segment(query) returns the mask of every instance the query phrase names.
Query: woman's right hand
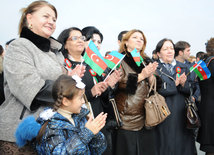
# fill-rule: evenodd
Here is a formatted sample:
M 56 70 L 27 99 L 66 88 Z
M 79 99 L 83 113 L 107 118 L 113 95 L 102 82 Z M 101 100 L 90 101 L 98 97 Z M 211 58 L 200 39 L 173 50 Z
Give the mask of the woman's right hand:
M 156 61 L 152 63 L 150 63 L 146 66 L 144 66 L 146 67 L 142 69 L 141 73 L 138 74 L 138 82 L 139 82 L 149 77 L 154 74 L 158 66 L 158 64 Z
M 100 82 L 96 84 L 92 87 L 91 92 L 93 97 L 96 96 L 100 96 L 108 87 L 108 83 L 103 81 L 104 82 Z
M 94 120 L 91 114 L 88 121 L 85 125 L 85 127 L 92 131 L 94 135 L 95 133 L 95 135 L 105 126 L 107 115 L 107 113 L 104 114 L 102 111 Z

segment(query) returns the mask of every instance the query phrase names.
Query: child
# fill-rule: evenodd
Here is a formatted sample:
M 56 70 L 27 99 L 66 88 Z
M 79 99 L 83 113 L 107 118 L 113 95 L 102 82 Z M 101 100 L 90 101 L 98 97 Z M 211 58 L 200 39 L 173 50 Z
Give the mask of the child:
M 61 75 L 55 82 L 53 86 L 52 94 L 55 101 L 54 108 L 46 110 L 40 114 L 40 116 L 36 121 L 31 117 L 26 118 L 19 126 L 16 132 L 16 141 L 19 146 L 23 146 L 28 141 L 33 139 L 33 141 L 35 144 L 38 154 L 98 154 L 102 154 L 106 148 L 106 141 L 104 135 L 99 131 L 104 127 L 107 115 L 107 114 L 100 113 L 94 120 L 90 115 L 88 122 L 86 118 L 89 112 L 87 109 L 82 108 L 84 101 L 83 94 L 84 96 L 84 89 L 85 85 L 78 76 L 75 75 L 71 77 L 66 75 Z M 34 138 L 36 135 L 36 139 Z

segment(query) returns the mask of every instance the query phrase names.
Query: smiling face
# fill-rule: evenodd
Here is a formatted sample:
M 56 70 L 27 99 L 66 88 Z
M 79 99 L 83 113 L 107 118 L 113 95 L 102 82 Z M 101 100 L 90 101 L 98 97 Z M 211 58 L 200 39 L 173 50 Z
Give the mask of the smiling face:
M 67 40 L 65 45 L 65 49 L 67 49 L 70 55 L 76 54 L 81 55 L 81 54 L 84 50 L 84 40 L 81 39 L 82 35 L 82 33 L 81 32 L 76 30 L 72 30 L 70 33 L 69 38 Z M 76 40 L 72 40 L 72 37 L 76 37 L 78 39 Z
M 52 35 L 56 28 L 56 15 L 54 11 L 48 6 L 43 6 L 34 12 L 30 14 L 30 13 L 26 16 L 28 24 L 31 26 L 31 31 L 32 31 L 36 34 L 46 38 L 48 38 Z
M 163 60 L 165 64 L 166 63 L 171 63 L 174 59 L 174 53 L 175 55 L 174 47 L 172 43 L 173 42 L 167 41 L 165 41 L 162 47 L 159 52 L 157 52 L 159 58 Z
M 143 36 L 140 32 L 136 32 L 132 34 L 129 39 L 125 42 L 128 52 L 130 52 L 134 50 L 136 47 L 137 51 L 143 50 L 142 49 L 144 44 L 144 40 Z

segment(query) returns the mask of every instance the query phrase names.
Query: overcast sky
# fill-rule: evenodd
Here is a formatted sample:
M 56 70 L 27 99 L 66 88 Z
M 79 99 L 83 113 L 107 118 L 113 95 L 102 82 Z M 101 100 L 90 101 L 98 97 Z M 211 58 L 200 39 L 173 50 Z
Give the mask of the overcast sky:
M 110 50 L 118 50 L 117 37 L 120 31 L 124 30 L 139 29 L 143 31 L 147 39 L 146 53 L 151 56 L 151 53 L 155 47 L 158 41 L 166 37 L 172 39 L 174 43 L 180 40 L 188 41 L 191 45 L 191 52 L 193 56 L 199 51 L 205 51 L 205 43 L 212 37 L 214 37 L 214 0 L 50 0 L 49 2 L 55 6 L 58 12 L 57 26 L 53 37 L 57 38 L 61 31 L 68 27 L 75 26 L 82 29 L 86 26 L 95 26 L 100 30 L 104 37 L 103 43 L 100 51 L 103 53 Z M 0 44 L 5 45 L 6 41 L 19 36 L 17 35 L 18 29 L 18 24 L 21 16 L 20 9 L 30 4 L 33 0 L 0 0 L 0 4 L 1 8 L 0 13 L 1 24 L 0 28 Z

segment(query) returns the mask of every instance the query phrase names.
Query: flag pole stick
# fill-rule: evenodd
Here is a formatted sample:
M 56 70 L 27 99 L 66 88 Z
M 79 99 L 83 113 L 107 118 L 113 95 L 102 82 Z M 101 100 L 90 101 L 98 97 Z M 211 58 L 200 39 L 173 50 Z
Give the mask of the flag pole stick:
M 113 70 L 112 68 L 111 70 L 108 74 L 104 80 L 104 83 L 105 81 L 108 77 L 115 69 L 120 62 L 124 59 L 125 55 L 120 59 L 120 61 L 114 66 Z

